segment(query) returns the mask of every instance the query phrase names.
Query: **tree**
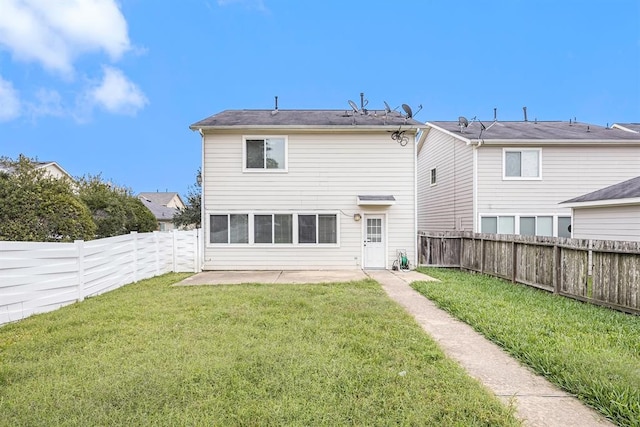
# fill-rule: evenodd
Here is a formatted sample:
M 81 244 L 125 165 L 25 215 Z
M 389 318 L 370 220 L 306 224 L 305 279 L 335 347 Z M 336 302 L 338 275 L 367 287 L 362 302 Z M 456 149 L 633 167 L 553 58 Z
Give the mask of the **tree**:
M 72 241 L 78 239 L 92 239 L 96 228 L 93 222 L 88 208 L 74 194 L 73 184 L 68 178 L 56 178 L 49 176 L 43 169 L 37 169 L 33 161 L 21 155 L 16 162 L 6 157 L 0 159 L 1 172 L 0 179 L 0 240 L 25 241 Z
M 93 176 L 89 175 L 79 179 L 79 197 L 89 208 L 96 227 L 96 237 L 101 238 L 127 234 L 132 231 L 147 232 L 156 230 L 157 224 L 154 216 L 127 188 L 115 186 L 102 180 L 100 176 Z
M 186 199 L 186 206 L 173 216 L 173 224 L 177 227 L 193 227 L 200 228 L 201 224 L 201 196 L 202 192 L 200 179 L 201 175 L 201 169 L 198 169 L 196 182 L 195 185 L 190 187 Z

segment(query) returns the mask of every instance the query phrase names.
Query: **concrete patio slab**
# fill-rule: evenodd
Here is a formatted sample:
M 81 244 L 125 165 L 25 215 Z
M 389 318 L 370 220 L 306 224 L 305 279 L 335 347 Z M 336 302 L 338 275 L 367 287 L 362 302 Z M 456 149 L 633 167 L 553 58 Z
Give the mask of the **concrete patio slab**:
M 262 270 L 260 271 L 208 271 L 199 273 L 175 284 L 179 286 L 200 285 L 228 285 L 254 283 L 269 284 L 299 284 L 322 283 L 331 283 L 357 281 L 369 278 L 362 270 L 310 270 L 298 271 Z

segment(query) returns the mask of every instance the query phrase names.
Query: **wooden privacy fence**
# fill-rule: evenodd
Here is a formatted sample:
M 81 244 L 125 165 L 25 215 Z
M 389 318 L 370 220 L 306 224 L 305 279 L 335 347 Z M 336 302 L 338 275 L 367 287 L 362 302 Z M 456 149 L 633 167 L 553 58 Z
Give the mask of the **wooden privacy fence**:
M 453 267 L 494 276 L 546 290 L 560 295 L 640 315 L 640 242 L 606 241 L 530 236 L 484 234 L 465 232 L 419 234 L 419 261 L 421 265 L 437 267 Z
M 197 272 L 201 270 L 200 230 L 165 232 L 137 233 L 89 241 L 76 241 L 72 243 L 10 242 L 0 241 L 0 325 L 25 318 L 33 314 L 47 312 L 78 301 L 82 301 L 85 297 L 98 295 L 133 282 L 169 272 Z

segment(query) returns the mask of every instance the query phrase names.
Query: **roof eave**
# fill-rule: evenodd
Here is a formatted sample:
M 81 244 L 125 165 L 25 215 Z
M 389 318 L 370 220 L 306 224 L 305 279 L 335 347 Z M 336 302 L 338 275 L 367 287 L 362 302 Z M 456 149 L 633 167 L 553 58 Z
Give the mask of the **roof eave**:
M 312 131 L 346 131 L 350 132 L 367 131 L 396 131 L 400 125 L 379 125 L 375 126 L 359 125 L 353 125 L 349 126 L 343 125 L 326 125 L 322 126 L 314 125 L 218 125 L 214 126 L 194 124 L 188 127 L 194 131 L 233 131 L 256 130 L 270 130 L 287 131 L 291 130 Z M 403 130 L 410 131 L 415 134 L 421 129 L 425 129 L 424 125 L 402 125 Z
M 595 140 L 573 139 L 482 139 L 482 145 L 494 145 L 498 146 L 511 145 L 525 145 L 529 146 L 552 145 L 603 145 L 601 144 L 613 145 L 617 144 L 622 145 L 640 145 L 640 140 Z
M 598 207 L 617 206 L 636 205 L 640 205 L 640 197 L 636 197 L 632 198 L 611 199 L 601 200 L 597 200 L 578 202 L 573 202 L 569 201 L 560 203 L 562 206 L 570 208 L 593 208 Z

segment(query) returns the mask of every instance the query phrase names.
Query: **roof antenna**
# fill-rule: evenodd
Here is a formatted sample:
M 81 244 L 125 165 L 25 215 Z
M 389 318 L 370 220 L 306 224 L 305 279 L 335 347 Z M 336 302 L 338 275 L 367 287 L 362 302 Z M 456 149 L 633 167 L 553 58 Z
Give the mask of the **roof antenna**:
M 524 121 L 526 122 L 528 121 L 527 116 L 527 107 L 525 107 L 527 106 L 523 107 L 524 117 Z

